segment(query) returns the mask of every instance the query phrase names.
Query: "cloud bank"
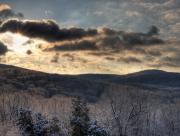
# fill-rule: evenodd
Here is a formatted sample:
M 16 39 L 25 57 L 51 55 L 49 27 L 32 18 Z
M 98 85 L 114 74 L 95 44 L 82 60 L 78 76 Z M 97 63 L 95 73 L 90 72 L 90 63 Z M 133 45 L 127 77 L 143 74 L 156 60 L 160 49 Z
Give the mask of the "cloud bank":
M 71 40 L 85 37 L 98 35 L 97 34 L 97 30 L 93 29 L 83 30 L 85 29 L 79 28 L 75 28 L 77 27 L 66 29 L 67 28 L 61 29 L 59 27 L 54 21 L 50 20 L 34 21 L 36 20 L 23 20 L 9 19 L 11 20 L 7 20 L 1 23 L 0 27 L 0 31 L 1 33 L 9 31 L 13 33 L 20 33 L 31 38 L 40 38 L 49 41 L 53 42 L 54 41 Z

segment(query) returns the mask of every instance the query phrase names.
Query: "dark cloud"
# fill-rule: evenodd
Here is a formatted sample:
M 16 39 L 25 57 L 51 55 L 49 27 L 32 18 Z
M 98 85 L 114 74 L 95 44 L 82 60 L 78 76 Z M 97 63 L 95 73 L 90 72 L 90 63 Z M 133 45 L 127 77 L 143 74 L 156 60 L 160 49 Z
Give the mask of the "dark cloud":
M 93 51 L 95 52 L 91 52 L 87 53 L 90 55 L 97 56 L 99 57 L 100 56 L 108 56 L 115 55 L 111 52 L 103 51 L 95 51 L 97 52 Z
M 180 53 L 179 52 L 175 54 L 176 55 L 164 57 L 161 61 L 163 64 L 164 65 L 170 66 L 173 67 L 180 67 L 180 62 L 179 64 L 180 60 Z M 161 63 L 160 62 L 160 64 L 161 64 Z
M 4 45 L 1 41 L 0 44 L 0 55 L 5 55 L 8 50 L 6 45 Z
M 127 64 L 132 63 L 139 63 L 143 62 L 139 59 L 134 57 L 122 57 L 117 60 L 120 62 L 129 63 Z
M 69 41 L 69 40 L 74 42 L 65 43 L 64 45 L 54 47 L 54 50 L 70 50 L 68 51 L 77 50 L 87 50 L 102 49 L 100 50 L 109 49 L 117 50 L 126 49 L 131 49 L 135 47 L 137 45 L 147 45 L 160 44 L 164 41 L 156 37 L 154 37 L 154 34 L 158 34 L 159 29 L 158 28 L 154 26 L 146 33 L 129 33 L 122 31 L 117 31 L 112 29 L 106 28 L 101 29 L 100 31 L 96 29 L 90 29 L 86 30 L 81 28 L 71 28 L 67 29 L 65 28 L 61 29 L 54 21 L 50 20 L 35 21 L 31 20 L 23 20 L 25 21 L 12 19 L 10 20 L 4 21 L 0 26 L 0 32 L 2 33 L 8 31 L 12 32 L 13 33 L 20 33 L 31 38 L 38 38 L 43 39 L 50 42 L 61 41 L 65 40 Z M 84 40 L 85 37 L 88 37 L 93 38 L 93 41 Z M 81 40 L 79 41 L 73 41 L 74 40 Z
M 106 35 L 112 35 L 123 34 L 125 32 L 121 31 L 117 31 L 106 27 L 104 27 L 100 29 L 100 33 Z
M 67 53 L 66 53 L 61 56 L 68 58 L 68 60 L 73 61 L 75 60 L 75 56 L 71 54 Z
M 0 4 L 0 20 L 4 20 L 10 18 L 22 18 L 25 16 L 21 13 L 17 13 L 13 11 L 9 5 L 5 4 Z
M 155 67 L 159 67 L 157 68 L 162 67 L 166 67 L 164 66 L 178 68 L 180 67 L 180 62 L 179 64 L 180 60 L 180 54 L 178 50 L 172 53 L 171 51 L 171 55 L 165 55 L 160 58 L 159 57 L 157 61 L 154 62 L 156 63 L 150 63 L 149 66 Z
M 27 49 L 26 54 L 31 55 L 32 53 L 32 51 L 30 50 L 28 50 Z
M 107 57 L 104 59 L 111 61 L 115 60 L 115 58 L 111 57 Z
M 101 48 L 105 48 L 105 49 L 107 48 L 114 49 L 118 50 L 116 49 L 126 50 L 124 49 L 130 50 L 134 50 L 134 48 L 139 47 L 146 47 L 153 46 L 158 44 L 162 44 L 163 42 L 164 41 L 156 37 L 150 36 L 146 34 L 140 33 L 125 33 L 125 32 L 123 33 L 118 35 L 112 36 L 108 36 L 104 37 L 101 39 L 100 39 L 99 43 L 101 47 Z
M 108 35 L 110 36 L 101 37 L 101 38 L 97 40 L 98 44 L 98 47 L 102 49 L 116 49 L 114 50 L 126 48 L 126 46 L 123 39 L 122 39 L 117 35 L 113 35 L 115 36 Z
M 117 31 L 112 29 L 106 28 L 101 29 L 100 34 L 105 35 L 99 41 L 100 46 L 104 48 L 119 49 L 131 49 L 137 46 L 149 46 L 159 44 L 165 43 L 164 42 L 162 39 L 158 38 L 159 28 L 155 27 L 157 26 L 152 25 L 147 32 L 147 33 L 128 32 L 122 31 Z
M 102 47 L 107 48 L 109 47 L 107 46 L 112 46 L 109 48 L 118 48 L 116 47 L 122 44 L 126 44 L 126 48 L 128 47 L 127 45 L 134 45 L 138 44 L 145 45 L 149 44 L 149 45 L 162 43 L 163 41 L 153 36 L 157 34 L 159 30 L 156 26 L 152 26 L 150 30 L 146 33 L 127 33 L 123 31 L 117 31 L 112 29 L 106 28 L 101 29 L 100 31 L 96 29 L 90 29 L 86 30 L 82 28 L 77 28 L 75 27 L 67 29 L 68 28 L 63 28 L 61 29 L 58 24 L 51 20 L 23 20 L 11 19 L 5 21 L 1 23 L 0 28 L 0 32 L 2 33 L 8 31 L 15 33 L 20 33 L 31 38 L 38 38 L 43 39 L 47 41 L 52 42 L 66 40 L 71 40 L 80 39 L 86 37 L 92 37 L 97 36 L 101 37 L 101 41 L 104 46 Z
M 163 51 L 162 53 L 159 48 L 161 47 L 156 46 L 156 48 L 152 48 L 146 49 L 145 47 L 141 48 L 142 47 L 137 47 L 133 48 L 132 52 L 133 50 L 133 53 L 138 54 L 142 54 L 147 55 L 153 57 L 158 57 L 162 56 Z
M 157 50 L 152 50 L 148 51 L 145 51 L 146 54 L 157 57 L 159 57 L 163 54 L 159 51 Z
M 87 40 L 87 38 L 80 38 L 77 40 L 68 41 L 58 44 L 51 48 L 50 49 L 46 49 L 46 51 L 67 51 L 86 50 L 106 51 L 117 53 L 124 50 L 131 50 L 135 52 L 140 52 L 144 54 L 146 53 L 152 55 L 156 56 L 160 55 L 160 53 L 153 51 L 146 52 L 144 48 L 158 45 L 163 43 L 163 40 L 160 39 L 152 35 L 141 33 L 128 33 L 121 31 L 117 31 L 110 29 L 106 28 L 99 31 L 98 30 L 98 35 L 91 37 L 93 36 L 88 37 L 91 39 Z M 140 47 L 139 49 L 137 48 Z
M 91 29 L 85 30 L 81 28 L 77 28 L 61 29 L 59 27 L 54 21 L 50 20 L 35 21 L 27 20 L 23 20 L 25 21 L 12 19 L 3 22 L 0 27 L 0 30 L 1 34 L 3 32 L 9 31 L 13 33 L 20 33 L 26 36 L 33 38 L 40 38 L 51 42 L 53 41 L 70 40 L 77 39 L 90 36 L 94 36 L 97 35 L 97 30 L 95 29 Z
M 65 43 L 61 45 L 56 45 L 52 48 L 48 50 L 61 51 L 70 51 L 85 50 L 96 50 L 97 48 L 95 44 L 95 42 L 86 40 L 82 40 L 82 41 L 73 42 Z
M 168 67 L 179 68 L 180 66 L 179 64 L 177 64 L 170 62 L 157 62 L 159 63 L 151 64 L 149 66 L 157 68 L 161 68 Z
M 135 44 L 142 45 L 147 45 L 162 44 L 163 42 L 163 40 L 156 37 L 154 37 L 150 35 L 149 34 L 148 32 L 147 34 L 141 33 L 126 33 L 128 34 L 124 34 L 123 37 L 124 42 L 125 42 L 130 45 L 137 45 Z

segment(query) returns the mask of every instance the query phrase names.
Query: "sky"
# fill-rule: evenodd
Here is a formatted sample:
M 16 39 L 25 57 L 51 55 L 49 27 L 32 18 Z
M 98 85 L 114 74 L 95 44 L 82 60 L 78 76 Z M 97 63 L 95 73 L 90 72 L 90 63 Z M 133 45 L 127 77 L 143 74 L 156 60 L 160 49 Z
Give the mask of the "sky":
M 1 0 L 1 1 L 9 4 L 15 11 L 22 12 L 27 18 L 34 19 L 53 19 L 57 21 L 60 25 L 65 26 L 93 27 L 97 27 L 106 26 L 116 29 L 126 30 L 128 29 L 130 30 L 143 31 L 147 30 L 150 25 L 154 24 L 166 31 L 170 30 L 171 34 L 177 34 L 174 29 L 174 27 L 179 27 L 179 12 L 180 0 L 74 0 L 50 0 L 52 1 L 46 0 L 30 0 L 32 1 L 24 0 Z
M 1 0 L 0 8 L 0 57 L 1 63 L 13 65 L 22 67 L 51 73 L 70 74 L 95 73 L 120 74 L 124 74 L 149 69 L 158 69 L 175 72 L 180 72 L 180 52 L 179 42 L 180 30 L 180 0 L 93 0 L 21 0 Z M 159 29 L 158 34 L 151 35 L 149 33 L 151 26 L 155 26 Z M 7 47 L 7 51 L 2 49 L 1 45 Z M 137 38 L 141 40 L 137 42 Z

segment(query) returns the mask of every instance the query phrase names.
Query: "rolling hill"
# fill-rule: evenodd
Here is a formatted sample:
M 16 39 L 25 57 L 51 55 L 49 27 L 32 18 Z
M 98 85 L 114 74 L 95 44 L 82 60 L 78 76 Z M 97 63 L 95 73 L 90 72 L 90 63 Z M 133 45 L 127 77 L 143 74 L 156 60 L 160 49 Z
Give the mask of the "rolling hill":
M 166 90 L 170 91 L 174 90 L 175 93 L 180 92 L 180 73 L 174 73 L 157 70 L 148 70 L 130 74 L 124 75 L 117 75 L 95 74 L 71 75 L 65 75 L 51 74 L 25 69 L 13 66 L 6 65 L 0 64 L 0 88 L 8 90 L 21 91 L 38 94 L 46 97 L 50 97 L 54 95 L 61 94 L 71 96 L 82 96 L 86 98 L 91 101 L 95 101 L 112 85 L 123 86 L 123 85 L 135 87 L 136 89 L 139 88 L 149 90 L 162 90 L 160 91 Z

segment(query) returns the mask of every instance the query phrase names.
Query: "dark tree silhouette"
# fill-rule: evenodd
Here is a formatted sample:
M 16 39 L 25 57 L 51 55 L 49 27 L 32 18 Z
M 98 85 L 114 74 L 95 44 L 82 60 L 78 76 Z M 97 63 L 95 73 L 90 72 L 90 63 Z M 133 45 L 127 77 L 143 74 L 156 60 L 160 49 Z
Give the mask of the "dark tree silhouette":
M 146 33 L 150 36 L 157 35 L 159 34 L 159 28 L 158 28 L 154 25 L 152 25 L 149 29 L 148 33 Z
M 19 127 L 21 131 L 23 136 L 26 136 L 27 134 L 31 136 L 34 136 L 35 135 L 34 130 L 34 126 L 33 122 L 32 113 L 30 110 L 20 108 L 18 111 L 18 115 L 17 124 Z
M 30 110 L 21 108 L 21 109 L 18 110 L 18 113 L 17 126 L 19 126 L 21 133 L 24 136 L 61 136 L 59 124 L 59 120 L 56 118 L 54 118 L 50 121 L 47 120 L 42 114 L 38 113 L 34 113 Z
M 90 118 L 89 120 L 88 110 L 86 102 L 79 97 L 75 99 L 74 98 L 72 102 L 73 108 L 71 122 L 72 132 L 72 136 L 87 136 L 88 134 L 89 124 Z

